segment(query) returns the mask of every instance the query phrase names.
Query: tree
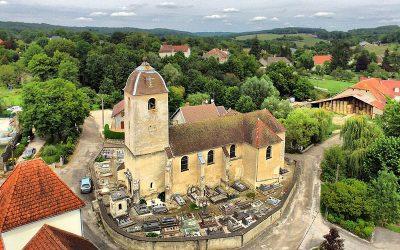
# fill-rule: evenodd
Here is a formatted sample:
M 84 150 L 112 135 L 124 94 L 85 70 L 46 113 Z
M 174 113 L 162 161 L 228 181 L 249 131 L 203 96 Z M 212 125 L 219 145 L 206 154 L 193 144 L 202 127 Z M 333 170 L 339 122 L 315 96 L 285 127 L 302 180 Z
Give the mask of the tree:
M 250 96 L 242 95 L 237 102 L 235 108 L 238 111 L 242 113 L 245 113 L 253 111 L 257 108 L 256 105 L 257 104 L 254 104 L 251 97 Z
M 317 119 L 313 117 L 311 109 L 301 108 L 299 109 L 294 109 L 288 116 L 285 120 L 284 123 L 286 130 L 286 147 L 291 151 L 300 151 L 305 148 L 312 144 L 312 137 L 318 133 L 318 123 Z
M 0 84 L 4 84 L 7 86 L 15 86 L 19 84 L 19 75 L 15 65 L 10 64 L 6 64 L 8 65 L 0 65 Z
M 375 223 L 382 226 L 385 226 L 392 223 L 398 223 L 400 220 L 400 192 L 399 194 L 400 186 L 398 183 L 398 178 L 392 173 L 394 172 L 389 172 L 385 169 L 380 171 L 377 179 L 373 179 L 371 183 L 370 196 L 372 200 L 372 204 L 373 208 L 371 216 Z
M 356 220 L 360 218 L 368 218 L 371 212 L 371 201 L 370 197 L 367 183 L 361 181 L 356 179 L 346 179 L 333 183 L 323 183 L 321 187 L 321 202 L 322 208 L 326 208 L 329 212 L 341 217 L 347 220 Z
M 295 72 L 293 67 L 283 62 L 279 62 L 271 64 L 267 67 L 266 72 L 268 76 L 272 81 L 274 85 L 282 96 L 289 96 L 293 94 L 294 85 L 297 81 L 298 80 L 298 76 Z
M 342 180 L 342 179 L 346 178 L 347 173 L 346 158 L 345 151 L 340 147 L 342 146 L 335 145 L 325 150 L 322 162 L 321 163 L 322 174 L 321 176 L 323 181 L 332 182 L 336 181 L 336 176 L 338 176 L 338 180 Z
M 355 70 L 358 72 L 362 71 L 367 70 L 368 66 L 371 62 L 371 59 L 368 51 L 366 50 L 362 50 L 361 54 L 357 57 L 356 65 Z
M 252 41 L 250 49 L 250 54 L 254 55 L 257 59 L 259 59 L 261 55 L 261 52 L 262 48 L 261 50 L 260 42 L 257 36 L 252 40 Z
M 62 38 L 54 38 L 56 39 L 51 39 L 48 43 L 44 48 L 45 51 L 47 55 L 52 56 L 53 56 L 56 51 L 68 53 L 69 55 L 74 56 L 76 55 L 76 44 L 72 41 L 68 39 Z
M 331 68 L 334 69 L 340 67 L 343 69 L 347 69 L 348 67 L 348 63 L 350 59 L 351 53 L 350 46 L 349 42 L 342 40 L 334 40 L 332 47 L 332 57 Z
M 75 83 L 78 83 L 78 79 L 79 69 L 78 65 L 77 65 L 72 61 L 63 60 L 58 67 L 58 77 Z
M 172 85 L 177 84 L 178 80 L 182 77 L 182 73 L 180 70 L 178 65 L 175 65 L 168 63 L 163 68 L 161 72 L 162 76 L 163 76 L 167 83 L 172 84 Z
M 314 66 L 313 55 L 311 51 L 309 50 L 307 50 L 300 54 L 300 56 L 296 58 L 297 63 L 296 67 L 304 67 L 304 68 L 309 70 L 313 68 Z
M 392 99 L 388 99 L 385 107 L 383 115 L 381 117 L 380 122 L 383 129 L 383 130 L 387 136 L 393 136 L 400 137 L 400 102 L 398 102 Z
M 209 102 L 211 98 L 209 94 L 205 93 L 200 93 L 198 92 L 194 94 L 189 94 L 187 97 L 186 101 L 190 103 L 189 104 L 193 106 L 194 105 L 200 105 L 206 102 Z
M 181 106 L 184 104 L 184 97 L 185 91 L 183 87 L 181 86 L 171 86 L 167 88 L 169 89 L 169 91 L 168 100 L 169 98 L 168 104 L 169 109 L 169 113 L 172 114 Z
M 279 119 L 285 119 L 288 115 L 293 109 L 289 101 L 290 100 L 281 100 L 277 97 L 275 96 L 271 96 L 263 100 L 261 107 L 262 109 L 266 109 L 270 111 L 274 116 L 275 117 Z
M 75 84 L 62 79 L 55 79 L 44 82 L 32 82 L 23 86 L 23 111 L 21 115 L 21 121 L 25 130 L 28 131 L 34 127 L 38 135 L 49 139 L 52 141 L 64 141 L 69 137 L 75 137 L 78 133 L 78 126 L 83 124 L 84 120 L 89 114 L 89 108 L 88 97 L 81 90 L 76 88 Z
M 324 109 L 312 109 L 312 111 L 311 115 L 316 119 L 317 119 L 318 125 L 318 132 L 313 136 L 312 141 L 314 143 L 318 143 L 326 140 L 331 134 L 333 130 L 333 125 L 332 121 L 333 117 L 333 113 Z
M 256 108 L 260 108 L 261 105 L 265 98 L 273 96 L 279 96 L 279 92 L 278 91 L 274 86 L 272 82 L 268 76 L 264 75 L 260 78 L 255 77 L 249 78 L 248 78 L 242 86 L 241 88 L 242 94 L 248 96 L 252 98 L 252 100 L 256 106 Z
M 400 177 L 400 137 L 381 137 L 375 141 L 367 148 L 365 156 L 363 159 L 363 167 L 362 176 L 367 179 L 375 178 L 380 170 L 386 169 L 389 171 L 393 171 L 396 175 Z
M 23 52 L 22 59 L 23 61 L 26 66 L 27 66 L 30 61 L 33 57 L 35 55 L 44 53 L 44 51 L 42 47 L 36 43 L 31 43 L 24 53 Z
M 344 240 L 339 238 L 341 237 L 340 236 L 337 229 L 335 228 L 330 228 L 330 230 L 328 234 L 324 235 L 325 240 L 322 243 L 320 248 L 324 250 L 343 250 L 344 248 Z
M 235 86 L 231 87 L 226 88 L 225 94 L 224 97 L 224 104 L 225 108 L 230 108 L 234 109 L 238 100 L 240 99 L 241 93 L 239 87 Z
M 54 60 L 46 55 L 47 54 L 40 53 L 42 54 L 38 54 L 34 55 L 28 64 L 28 68 L 31 73 L 36 77 L 43 81 L 51 78 L 55 75 L 56 71 Z
M 296 99 L 297 100 L 303 101 L 309 99 L 313 99 L 315 98 L 314 87 L 310 81 L 307 78 L 301 77 L 294 83 L 294 86 L 292 92 L 293 95 Z

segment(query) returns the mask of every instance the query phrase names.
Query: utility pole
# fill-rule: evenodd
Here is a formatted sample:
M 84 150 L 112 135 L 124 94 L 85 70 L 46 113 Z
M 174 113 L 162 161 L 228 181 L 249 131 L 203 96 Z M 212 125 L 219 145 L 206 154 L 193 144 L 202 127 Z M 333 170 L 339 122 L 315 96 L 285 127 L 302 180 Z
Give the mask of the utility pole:
M 104 122 L 104 100 L 103 96 L 101 96 L 101 100 L 102 112 L 102 128 L 103 130 L 105 125 Z

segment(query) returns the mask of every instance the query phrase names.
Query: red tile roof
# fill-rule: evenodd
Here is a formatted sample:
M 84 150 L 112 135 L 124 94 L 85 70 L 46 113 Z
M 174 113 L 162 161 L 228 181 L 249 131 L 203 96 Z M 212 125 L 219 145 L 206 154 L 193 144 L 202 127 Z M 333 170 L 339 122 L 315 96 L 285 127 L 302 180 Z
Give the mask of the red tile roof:
M 52 216 L 79 209 L 85 205 L 85 204 L 46 164 L 42 159 L 38 158 L 17 164 L 15 168 L 0 188 L 0 232 L 4 232 L 23 225 Z
M 227 51 L 221 50 L 217 48 L 215 48 L 205 53 L 204 56 L 205 58 L 214 57 L 218 58 L 219 61 L 225 61 L 229 56 L 229 52 Z
M 382 84 L 386 86 L 388 89 L 389 92 L 390 90 L 391 95 L 396 96 L 400 96 L 400 94 L 398 91 L 396 94 L 395 89 L 398 88 L 400 89 L 400 80 L 381 80 Z
M 181 52 L 186 52 L 191 48 L 187 45 L 174 45 L 162 44 L 160 48 L 159 53 L 164 53 Z
M 112 113 L 112 117 L 114 117 L 121 113 L 124 109 L 124 100 L 123 100 L 119 102 L 115 105 L 114 105 Z
M 77 249 L 84 250 L 93 250 L 97 249 L 91 242 L 86 239 L 82 237 L 60 229 L 45 224 L 41 228 L 27 244 L 23 249 L 26 250 L 37 250 L 44 249 L 51 250 L 73 250 Z
M 313 57 L 314 65 L 323 65 L 326 61 L 331 62 L 332 58 L 332 56 L 330 55 L 316 55 Z
M 220 115 L 219 111 L 217 107 L 214 103 L 210 103 L 212 104 L 207 104 L 191 106 L 185 106 L 180 108 L 180 112 L 181 111 L 186 123 L 191 123 L 209 119 L 219 117 Z
M 0 236 L 0 250 L 4 250 L 3 242 L 2 239 L 1 234 Z

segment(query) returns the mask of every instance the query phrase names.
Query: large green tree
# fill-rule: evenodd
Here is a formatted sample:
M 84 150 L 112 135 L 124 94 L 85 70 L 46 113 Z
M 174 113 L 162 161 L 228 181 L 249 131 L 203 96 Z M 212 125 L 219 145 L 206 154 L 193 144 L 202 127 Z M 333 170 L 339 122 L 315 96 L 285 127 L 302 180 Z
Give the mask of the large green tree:
M 238 111 L 242 113 L 245 113 L 253 111 L 256 109 L 256 103 L 255 105 L 250 96 L 242 95 L 237 102 L 235 108 Z
M 28 64 L 28 68 L 31 73 L 40 80 L 43 81 L 48 79 L 53 78 L 56 72 L 56 68 L 54 60 L 50 57 L 45 54 L 41 53 L 42 54 L 37 54 L 32 57 Z
M 259 77 L 254 77 L 248 78 L 242 86 L 241 88 L 243 96 L 244 95 L 246 95 L 251 97 L 253 101 L 257 108 L 260 108 L 264 100 L 268 97 L 275 96 L 279 96 L 279 94 L 278 90 L 274 87 L 273 83 L 268 76 L 264 75 L 262 77 L 258 78 Z
M 278 98 L 280 97 L 275 96 L 271 96 L 263 100 L 261 107 L 263 109 L 268 109 L 274 116 L 275 117 L 279 119 L 285 119 L 288 115 L 293 109 L 293 108 L 290 103 L 289 100 L 282 100 Z
M 350 59 L 351 55 L 350 45 L 348 41 L 342 40 L 334 40 L 332 44 L 332 60 L 331 65 L 332 69 L 335 69 L 339 67 L 343 69 L 347 69 L 348 67 L 348 63 Z
M 78 126 L 83 124 L 84 120 L 89 114 L 89 107 L 88 98 L 84 92 L 76 88 L 75 84 L 63 79 L 55 79 L 42 82 L 32 82 L 23 86 L 23 111 L 21 117 L 21 121 L 25 130 L 35 129 L 38 135 L 49 139 L 53 141 L 64 141 L 69 137 L 78 135 Z
M 400 102 L 390 99 L 389 99 L 385 107 L 383 115 L 381 117 L 380 121 L 383 129 L 386 135 L 400 137 Z

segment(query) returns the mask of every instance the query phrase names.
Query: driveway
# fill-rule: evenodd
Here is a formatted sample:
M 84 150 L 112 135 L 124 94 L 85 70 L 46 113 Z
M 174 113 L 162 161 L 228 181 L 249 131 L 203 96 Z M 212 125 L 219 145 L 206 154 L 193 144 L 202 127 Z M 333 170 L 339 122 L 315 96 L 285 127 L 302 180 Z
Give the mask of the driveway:
M 340 143 L 339 135 L 335 135 L 320 145 L 314 147 L 302 155 L 286 155 L 290 158 L 297 160 L 303 169 L 299 181 L 299 185 L 292 201 L 281 219 L 242 249 L 310 249 L 320 244 L 323 240 L 323 235 L 327 234 L 331 225 L 323 219 L 319 211 L 320 189 L 320 170 L 319 166 L 325 149 Z M 344 240 L 345 249 L 398 249 L 400 242 L 400 235 L 382 228 L 377 228 L 374 239 L 372 243 L 361 239 L 344 230 L 339 228 L 339 234 Z
M 33 140 L 29 142 L 29 143 L 25 149 L 30 148 L 36 148 L 36 152 L 33 158 L 36 156 L 44 145 L 45 144 L 45 140 L 42 139 L 37 136 L 35 136 Z M 23 157 L 23 153 L 18 159 L 17 161 L 18 163 L 24 161 Z
M 81 178 L 89 175 L 88 163 L 90 163 L 97 155 L 102 148 L 103 140 L 100 133 L 101 129 L 101 119 L 94 119 L 97 117 L 91 116 L 85 120 L 82 133 L 74 153 L 71 157 L 70 162 L 60 169 L 56 169 L 56 172 L 63 180 L 81 199 L 85 201 L 86 205 L 82 210 L 83 226 L 83 231 L 84 237 L 88 239 L 100 249 L 120 249 L 109 237 L 103 229 L 98 223 L 92 208 L 91 201 L 95 199 L 93 194 L 81 194 L 79 184 Z

